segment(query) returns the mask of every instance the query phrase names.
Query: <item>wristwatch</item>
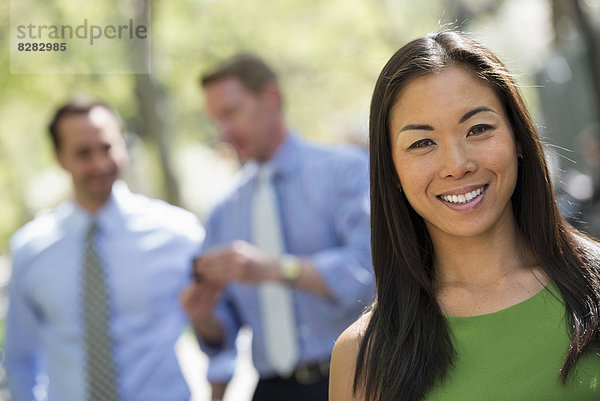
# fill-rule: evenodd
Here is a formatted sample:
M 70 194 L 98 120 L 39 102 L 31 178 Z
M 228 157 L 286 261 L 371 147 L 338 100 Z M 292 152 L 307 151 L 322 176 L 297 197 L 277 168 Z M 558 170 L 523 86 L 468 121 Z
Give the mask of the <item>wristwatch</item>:
M 284 255 L 280 257 L 279 264 L 279 271 L 285 282 L 289 285 L 293 285 L 295 281 L 299 278 L 302 272 L 301 266 L 300 259 L 292 255 Z

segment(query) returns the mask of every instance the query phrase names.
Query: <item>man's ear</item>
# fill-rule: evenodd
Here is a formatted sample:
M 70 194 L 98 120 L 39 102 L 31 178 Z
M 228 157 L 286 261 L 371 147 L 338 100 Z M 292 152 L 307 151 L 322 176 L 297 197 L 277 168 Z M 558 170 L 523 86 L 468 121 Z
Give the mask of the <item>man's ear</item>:
M 271 104 L 277 108 L 281 110 L 283 105 L 282 104 L 282 95 L 281 91 L 279 87 L 276 83 L 270 83 L 265 86 L 262 94 L 266 100 Z

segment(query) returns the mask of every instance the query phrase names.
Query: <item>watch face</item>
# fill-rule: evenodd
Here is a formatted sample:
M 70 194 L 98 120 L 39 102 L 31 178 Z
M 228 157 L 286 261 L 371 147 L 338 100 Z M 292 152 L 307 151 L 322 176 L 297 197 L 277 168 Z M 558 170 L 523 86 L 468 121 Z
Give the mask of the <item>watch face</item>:
M 281 258 L 280 267 L 282 276 L 288 281 L 294 281 L 299 277 L 301 272 L 301 268 L 299 260 L 295 257 L 290 256 L 286 256 Z

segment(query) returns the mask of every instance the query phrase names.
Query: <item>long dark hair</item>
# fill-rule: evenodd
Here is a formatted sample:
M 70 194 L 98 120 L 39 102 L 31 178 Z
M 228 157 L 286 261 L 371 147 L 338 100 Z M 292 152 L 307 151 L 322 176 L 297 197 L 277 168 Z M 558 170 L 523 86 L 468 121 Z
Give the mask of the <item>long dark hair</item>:
M 367 401 L 399 400 L 414 401 L 421 399 L 433 385 L 442 380 L 453 364 L 454 352 L 447 324 L 436 299 L 433 272 L 433 246 L 423 220 L 414 210 L 398 188 L 399 182 L 393 162 L 389 138 L 389 114 L 399 90 L 410 80 L 458 64 L 467 66 L 492 87 L 504 106 L 522 156 L 512 203 L 516 222 L 534 255 L 545 272 L 556 284 L 565 302 L 566 314 L 572 326 L 572 338 L 560 374 L 563 384 L 576 361 L 591 345 L 600 343 L 599 329 L 600 271 L 598 244 L 576 231 L 559 215 L 541 143 L 515 81 L 503 63 L 488 49 L 464 33 L 442 32 L 412 41 L 397 51 L 384 67 L 375 85 L 370 112 L 370 163 L 372 251 L 377 287 L 377 301 L 360 347 L 354 381 L 354 390 L 364 394 Z

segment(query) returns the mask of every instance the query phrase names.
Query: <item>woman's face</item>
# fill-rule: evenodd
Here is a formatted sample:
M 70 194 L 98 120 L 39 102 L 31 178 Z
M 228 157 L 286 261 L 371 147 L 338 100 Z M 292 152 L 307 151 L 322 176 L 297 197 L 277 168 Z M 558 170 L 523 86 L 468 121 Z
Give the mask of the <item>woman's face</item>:
M 389 132 L 394 164 L 406 198 L 414 209 L 424 220 L 433 239 L 440 236 L 469 237 L 486 234 L 502 226 L 515 224 L 510 200 L 516 184 L 518 167 L 517 148 L 511 126 L 500 101 L 493 89 L 466 67 L 460 66 L 450 66 L 438 73 L 416 78 L 401 89 L 391 110 Z

